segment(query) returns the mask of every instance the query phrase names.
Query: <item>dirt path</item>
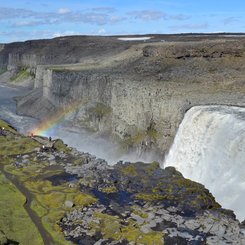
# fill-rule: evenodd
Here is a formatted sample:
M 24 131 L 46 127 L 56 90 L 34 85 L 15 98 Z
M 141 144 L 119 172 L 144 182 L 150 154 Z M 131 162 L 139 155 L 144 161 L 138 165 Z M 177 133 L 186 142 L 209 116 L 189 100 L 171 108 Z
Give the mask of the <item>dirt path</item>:
M 54 245 L 55 243 L 53 240 L 53 239 L 49 233 L 45 230 L 42 224 L 41 220 L 38 216 L 31 208 L 31 203 L 34 198 L 33 196 L 26 187 L 24 187 L 18 179 L 13 175 L 5 171 L 3 166 L 1 164 L 0 166 L 0 170 L 10 182 L 12 182 L 20 192 L 24 195 L 26 199 L 26 204 L 25 202 L 24 207 L 32 221 L 36 226 L 39 232 L 42 237 L 43 241 L 45 245 Z

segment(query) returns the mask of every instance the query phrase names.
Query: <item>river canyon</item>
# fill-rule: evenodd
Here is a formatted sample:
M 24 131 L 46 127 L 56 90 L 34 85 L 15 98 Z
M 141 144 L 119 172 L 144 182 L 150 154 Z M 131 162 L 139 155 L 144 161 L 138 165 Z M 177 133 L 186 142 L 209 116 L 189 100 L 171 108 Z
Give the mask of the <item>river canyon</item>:
M 63 37 L 50 40 L 40 40 L 2 45 L 0 49 L 0 82 L 1 119 L 7 121 L 22 133 L 28 135 L 32 133 L 56 139 L 60 138 L 67 144 L 83 152 L 87 152 L 105 160 L 111 165 L 121 162 L 147 162 L 158 161 L 162 168 L 175 167 L 185 177 L 205 185 L 211 192 L 222 207 L 233 210 L 240 221 L 244 221 L 245 215 L 243 207 L 244 197 L 245 143 L 245 68 L 244 64 L 245 36 L 218 35 L 159 35 L 136 38 L 102 37 Z M 75 170 L 69 170 L 73 175 Z

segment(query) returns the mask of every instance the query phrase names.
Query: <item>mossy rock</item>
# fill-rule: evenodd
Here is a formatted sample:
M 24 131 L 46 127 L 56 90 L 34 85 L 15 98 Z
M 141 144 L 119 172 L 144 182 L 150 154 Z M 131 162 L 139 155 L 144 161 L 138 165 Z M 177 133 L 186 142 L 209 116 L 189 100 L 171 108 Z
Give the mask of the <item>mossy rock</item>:
M 16 129 L 4 121 L 2 120 L 0 120 L 0 128 L 4 128 L 6 130 L 19 135 L 19 133 L 17 133 Z
M 147 170 L 153 172 L 159 169 L 160 169 L 160 163 L 156 161 L 155 161 L 151 163 L 147 166 L 146 165 Z
M 128 135 L 126 138 L 121 141 L 122 147 L 127 150 L 132 149 L 130 148 L 135 148 L 138 146 L 143 145 L 147 146 L 147 144 L 154 144 L 160 136 L 160 134 L 156 129 L 152 128 L 148 128 L 147 130 L 140 130 L 132 135 Z
M 137 170 L 135 166 L 136 165 L 130 164 L 126 166 L 121 169 L 121 170 L 123 174 L 132 176 L 136 176 L 138 175 Z
M 5 243 L 6 245 L 8 240 L 4 232 L 0 230 L 0 244 L 4 245 Z
M 77 194 L 74 198 L 74 202 L 76 206 L 84 206 L 82 207 L 88 206 L 97 202 L 97 199 L 92 196 L 88 194 L 82 193 Z
M 91 114 L 95 116 L 96 118 L 101 119 L 105 116 L 111 113 L 112 109 L 112 108 L 102 103 L 96 103 L 96 105 L 88 109 L 89 114 Z
M 134 242 L 134 244 L 156 245 L 163 245 L 164 241 L 163 240 L 164 236 L 161 232 L 155 231 L 151 231 L 147 234 L 142 232 L 137 224 L 137 223 L 130 219 L 128 221 L 128 225 L 125 225 L 121 224 L 121 221 L 119 217 L 106 214 L 102 213 L 95 213 L 95 217 L 100 219 L 100 223 L 99 224 L 93 223 L 92 221 L 91 226 L 92 229 L 102 233 L 105 238 L 110 239 L 110 238 L 116 241 L 123 240 L 129 242 L 127 243 Z
M 3 67 L 1 68 L 0 69 L 0 75 L 1 75 L 6 72 L 7 72 L 7 67 Z
M 118 191 L 116 187 L 115 186 L 111 186 L 109 187 L 105 187 L 101 189 L 101 191 L 108 194 L 117 192 Z
M 58 140 L 55 140 L 53 145 L 55 149 L 59 150 L 57 151 L 62 151 L 66 153 L 68 153 L 72 150 L 68 147 L 66 146 L 68 145 L 64 144 L 64 142 L 60 139 L 56 139 Z
M 1 134 L 0 137 L 0 155 L 2 155 L 6 156 L 11 155 L 24 154 L 32 152 L 41 145 L 36 141 L 28 137 L 26 137 L 18 133 L 15 128 L 5 122 L 1 120 L 0 121 Z
M 33 78 L 35 78 L 35 74 L 34 73 L 30 71 L 30 69 L 26 67 L 22 67 L 18 72 L 18 73 L 11 77 L 10 80 L 13 82 L 17 82 L 25 80 L 29 78 L 35 79 Z
M 123 148 L 127 149 L 127 150 L 136 146 L 140 144 L 142 143 L 140 142 L 143 142 L 146 137 L 146 132 L 142 131 L 140 131 L 131 136 L 129 136 L 122 141 L 122 144 Z

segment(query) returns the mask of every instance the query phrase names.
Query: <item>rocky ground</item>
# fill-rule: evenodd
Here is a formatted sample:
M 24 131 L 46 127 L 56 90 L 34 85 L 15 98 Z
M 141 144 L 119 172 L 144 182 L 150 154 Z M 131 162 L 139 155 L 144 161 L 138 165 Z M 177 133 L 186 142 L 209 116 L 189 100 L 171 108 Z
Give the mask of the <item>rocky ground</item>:
M 221 208 L 212 195 L 203 185 L 184 178 L 181 173 L 172 168 L 161 169 L 157 162 L 147 164 L 139 162 L 135 163 L 126 162 L 119 162 L 113 166 L 109 166 L 106 161 L 99 159 L 87 153 L 80 152 L 67 146 L 60 140 L 54 140 L 39 136 L 27 137 L 19 134 L 11 127 L 2 121 L 0 126 L 5 128 L 0 133 L 0 144 L 1 172 L 13 182 L 21 192 L 25 194 L 27 205 L 37 213 L 37 220 L 27 211 L 43 238 L 44 244 L 128 244 L 240 244 L 245 244 L 245 228 L 235 217 L 232 211 Z M 18 237 L 9 237 L 9 230 L 5 227 L 1 227 L 1 238 L 4 242 L 7 238 L 18 241 Z

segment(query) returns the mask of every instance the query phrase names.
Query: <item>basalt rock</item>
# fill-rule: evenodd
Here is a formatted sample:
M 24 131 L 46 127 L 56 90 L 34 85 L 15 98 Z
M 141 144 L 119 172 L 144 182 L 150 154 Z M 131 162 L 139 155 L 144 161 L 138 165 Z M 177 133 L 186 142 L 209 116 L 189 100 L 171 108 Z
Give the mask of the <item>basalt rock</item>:
M 4 45 L 0 53 L 0 64 L 6 68 L 18 71 L 21 67 L 35 75 L 34 91 L 17 101 L 17 113 L 43 119 L 52 115 L 67 111 L 74 111 L 64 118 L 71 124 L 80 127 L 87 127 L 120 142 L 126 150 L 136 149 L 139 155 L 145 156 L 152 151 L 159 159 L 170 146 L 185 112 L 193 106 L 212 104 L 245 106 L 244 95 L 244 58 L 245 42 L 243 36 L 229 35 L 155 35 L 150 39 L 144 42 L 139 41 L 129 42 L 119 40 L 115 37 L 63 37 L 50 40 L 34 41 Z
M 222 209 L 210 192 L 203 185 L 184 178 L 181 173 L 171 167 L 161 170 L 159 163 L 155 162 L 146 164 L 141 162 L 132 163 L 128 162 L 119 162 L 113 166 L 109 166 L 106 161 L 68 147 L 60 140 L 51 141 L 47 138 L 37 136 L 27 137 L 19 134 L 7 124 L 0 121 L 1 125 L 5 129 L 6 136 L 0 136 L 1 143 L 0 148 L 1 164 L 5 165 L 15 180 L 20 175 L 19 181 L 13 183 L 24 184 L 28 199 L 32 197 L 36 203 L 33 208 L 43 209 L 47 206 L 38 206 L 40 201 L 49 207 L 47 214 L 52 215 L 52 220 L 44 219 L 51 227 L 55 226 L 56 231 L 52 230 L 52 235 L 62 232 L 66 239 L 77 244 L 173 244 L 245 244 L 245 232 L 244 227 L 235 217 L 231 210 Z M 42 150 L 42 145 L 49 149 L 49 143 L 54 143 L 56 147 L 51 150 Z M 58 210 L 62 210 L 59 220 L 54 218 Z M 1 233 L 1 239 L 5 242 L 6 236 Z M 46 215 L 46 211 L 39 214 Z M 0 169 L 4 171 L 4 166 Z

